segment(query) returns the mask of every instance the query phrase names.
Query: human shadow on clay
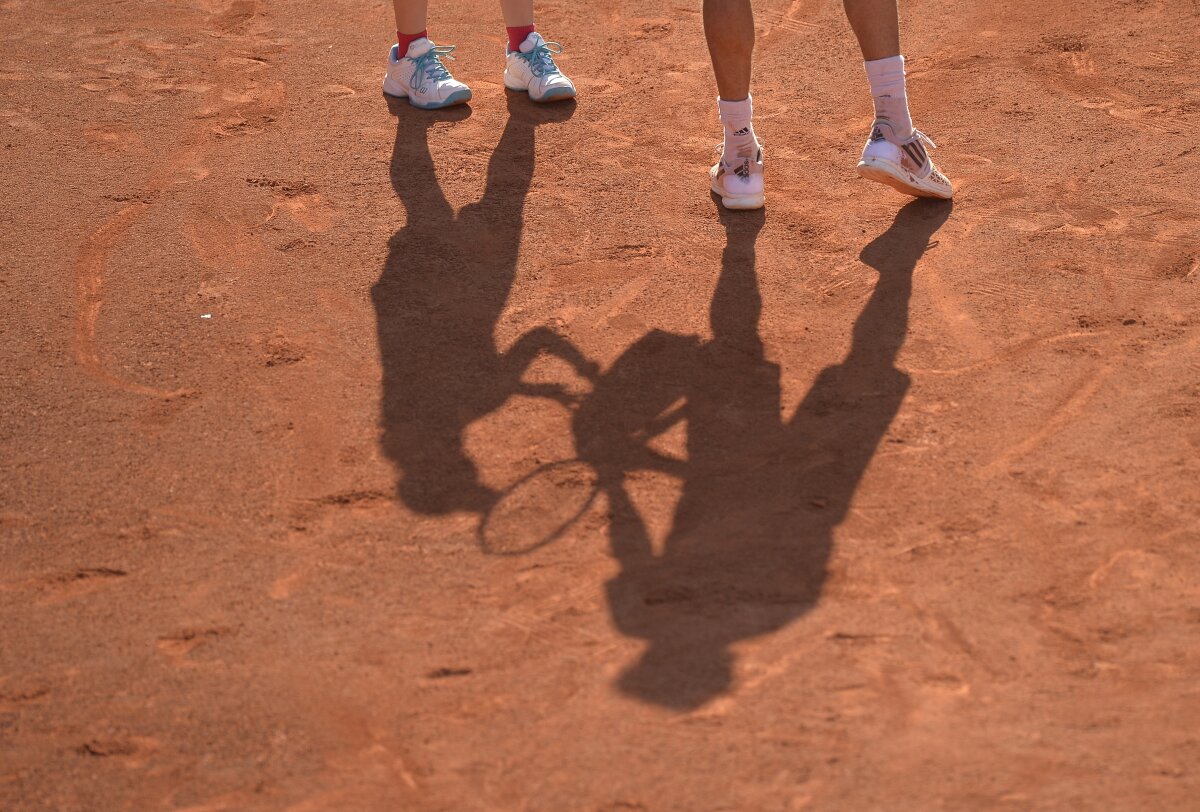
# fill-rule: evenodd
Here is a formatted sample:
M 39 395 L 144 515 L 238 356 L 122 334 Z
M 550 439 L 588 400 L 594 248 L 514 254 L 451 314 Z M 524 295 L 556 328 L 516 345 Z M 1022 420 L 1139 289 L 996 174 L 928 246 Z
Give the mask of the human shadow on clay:
M 380 279 L 372 288 L 382 365 L 381 446 L 398 470 L 397 496 L 411 509 L 430 515 L 461 511 L 486 513 L 497 495 L 479 480 L 477 469 L 463 448 L 463 432 L 469 424 L 500 407 L 509 397 L 519 394 L 571 400 L 553 384 L 531 384 L 519 380 L 530 363 L 543 351 L 559 356 L 586 375 L 595 371 L 570 344 L 547 327 L 530 330 L 505 352 L 498 351 L 493 334 L 515 278 L 523 224 L 523 209 L 535 167 L 535 132 L 538 125 L 567 121 L 575 111 L 573 101 L 546 107 L 532 105 L 525 96 L 508 93 L 508 117 L 500 142 L 490 158 L 483 197 L 455 213 L 439 186 L 428 142 L 428 131 L 440 122 L 452 122 L 470 115 L 467 107 L 432 113 L 393 103 L 398 121 L 390 168 L 391 183 L 406 212 L 405 226 L 393 235 Z
M 906 335 L 913 271 L 933 235 L 950 214 L 951 204 L 915 201 L 902 208 L 889 228 L 861 251 L 860 258 L 880 276 L 854 327 L 851 348 L 843 361 L 822 371 L 789 420 L 783 420 L 779 367 L 766 358 L 758 327 L 762 304 L 756 277 L 755 242 L 764 221 L 764 214 L 720 212 L 728 236 L 710 312 L 712 340 L 652 330 L 632 346 L 602 375 L 575 414 L 574 427 L 579 457 L 593 467 L 609 503 L 611 546 L 622 569 L 607 585 L 607 598 L 615 625 L 624 634 L 647 641 L 645 654 L 619 677 L 620 691 L 648 702 L 678 709 L 696 708 L 732 687 L 732 644 L 780 629 L 812 609 L 820 596 L 835 527 L 843 521 L 860 480 L 905 396 L 910 379 L 894 365 Z M 654 554 L 647 528 L 630 498 L 626 485 L 646 471 L 666 472 L 682 479 L 682 494 L 661 553 Z M 686 461 L 654 451 L 653 439 L 686 420 Z
M 572 410 L 577 460 L 594 472 L 593 493 L 607 495 L 611 548 L 622 570 L 607 586 L 609 607 L 618 630 L 648 643 L 644 655 L 620 676 L 619 689 L 646 702 L 679 709 L 696 708 L 732 687 L 732 645 L 779 629 L 808 612 L 819 598 L 834 533 L 908 388 L 908 378 L 894 366 L 906 333 L 913 270 L 932 236 L 952 211 L 949 203 L 914 202 L 902 208 L 890 228 L 861 251 L 861 259 L 880 276 L 854 327 L 851 348 L 843 361 L 822 371 L 789 420 L 783 420 L 779 367 L 767 360 L 758 328 L 762 305 L 756 277 L 755 243 L 764 219 L 760 213 L 720 213 L 728 236 L 710 312 L 712 340 L 654 330 L 635 343 L 602 375 L 571 344 L 547 327 L 532 329 L 504 353 L 497 350 L 493 335 L 515 277 L 526 197 L 534 170 L 536 126 L 569 118 L 573 107 L 535 108 L 509 96 L 509 121 L 489 162 L 484 197 L 455 214 L 438 185 L 427 138 L 429 127 L 448 116 L 400 111 L 390 179 L 406 211 L 406 225 L 392 237 L 382 276 L 372 290 L 383 368 L 382 447 L 399 472 L 398 495 L 408 507 L 428 515 L 468 510 L 486 520 L 504 496 L 483 484 L 462 443 L 465 428 L 518 394 L 553 398 Z M 628 483 L 649 471 L 667 472 L 681 479 L 684 489 L 661 555 L 653 552 L 648 531 L 629 494 Z M 524 370 L 543 351 L 565 360 L 594 387 L 580 398 L 554 385 L 522 382 Z M 687 459 L 679 460 L 654 451 L 653 440 L 684 421 L 687 429 Z

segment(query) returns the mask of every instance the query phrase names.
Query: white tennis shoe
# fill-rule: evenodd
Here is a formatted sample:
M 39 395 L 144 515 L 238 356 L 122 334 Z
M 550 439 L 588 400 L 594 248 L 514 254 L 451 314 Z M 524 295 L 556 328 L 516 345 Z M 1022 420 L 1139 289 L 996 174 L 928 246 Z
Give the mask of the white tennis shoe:
M 472 92 L 468 86 L 454 79 L 443 63 L 442 58 L 451 59 L 456 46 L 437 46 L 429 39 L 424 37 L 411 42 L 404 57 L 399 56 L 399 45 L 393 45 L 389 54 L 388 67 L 383 83 L 383 93 L 398 98 L 407 98 L 412 105 L 424 109 L 438 109 L 466 102 L 471 98 Z
M 876 182 L 885 184 L 903 193 L 919 197 L 951 199 L 954 193 L 953 185 L 931 160 L 926 149 L 936 147 L 932 140 L 922 132 L 914 130 L 912 136 L 906 140 L 893 139 L 892 124 L 884 118 L 875 120 L 871 135 L 864 148 L 857 170 L 862 177 Z
M 710 170 L 710 189 L 720 197 L 724 208 L 735 210 L 750 210 L 762 208 L 765 204 L 764 167 L 763 150 L 760 144 L 753 143 L 747 148 L 738 152 L 740 153 L 728 160 L 722 151 L 722 157 Z
M 545 41 L 537 31 L 530 33 L 515 52 L 506 48 L 506 68 L 503 78 L 505 86 L 512 91 L 528 92 L 531 100 L 541 103 L 575 98 L 577 92 L 574 84 L 555 64 L 553 56 L 562 53 L 563 49 L 559 43 Z

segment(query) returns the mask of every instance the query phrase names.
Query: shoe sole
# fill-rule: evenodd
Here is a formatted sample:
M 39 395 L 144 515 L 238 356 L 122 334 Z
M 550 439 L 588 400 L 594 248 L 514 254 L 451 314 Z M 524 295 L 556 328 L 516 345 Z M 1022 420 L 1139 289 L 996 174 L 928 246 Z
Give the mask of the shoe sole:
M 571 99 L 576 97 L 577 91 L 571 88 L 554 88 L 548 91 L 540 97 L 534 97 L 528 90 L 528 88 L 519 86 L 513 86 L 509 84 L 507 75 L 506 74 L 504 84 L 507 89 L 512 91 L 525 93 L 529 96 L 530 100 L 536 103 L 546 103 Z
M 384 95 L 396 99 L 406 99 L 410 105 L 419 109 L 430 110 L 440 109 L 465 103 L 472 98 L 472 91 L 467 89 L 454 92 L 443 101 L 430 104 L 423 104 L 416 101 L 402 90 L 397 92 L 389 88 L 389 84 L 385 80 L 383 91 Z
M 755 210 L 765 207 L 765 194 L 731 196 L 725 195 L 722 189 L 715 183 L 710 183 L 710 190 L 719 197 L 723 206 L 730 210 Z
M 858 174 L 865 179 L 886 185 L 900 192 L 911 196 L 938 199 L 953 199 L 953 190 L 948 194 L 913 185 L 895 174 L 888 163 L 872 158 L 866 158 L 857 165 Z

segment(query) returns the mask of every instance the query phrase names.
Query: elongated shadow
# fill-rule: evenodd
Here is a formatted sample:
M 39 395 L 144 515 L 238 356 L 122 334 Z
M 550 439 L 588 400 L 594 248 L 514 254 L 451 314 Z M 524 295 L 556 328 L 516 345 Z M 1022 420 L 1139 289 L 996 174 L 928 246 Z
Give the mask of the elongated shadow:
M 905 396 L 910 379 L 894 365 L 906 334 L 913 271 L 933 234 L 949 216 L 951 204 L 916 201 L 902 208 L 892 225 L 861 252 L 861 259 L 880 274 L 876 287 L 854 325 L 852 345 L 843 361 L 822 371 L 789 422 L 782 419 L 780 369 L 766 359 L 758 325 L 762 306 L 755 271 L 755 245 L 763 214 L 722 214 L 728 237 L 710 313 L 712 340 L 655 331 L 635 343 L 597 380 L 594 392 L 575 413 L 575 432 L 580 457 L 594 467 L 609 503 L 611 544 L 622 570 L 606 587 L 614 624 L 624 633 L 648 642 L 643 656 L 619 678 L 621 691 L 655 704 L 682 709 L 696 708 L 731 688 L 732 644 L 777 630 L 806 613 L 819 599 L 836 526 L 843 520 L 863 474 Z M 629 479 L 648 469 L 681 477 L 684 488 L 662 554 L 653 554 L 647 528 L 627 493 Z M 649 443 L 681 422 L 687 423 L 687 460 L 679 461 L 655 453 Z
M 891 227 L 863 250 L 860 258 L 880 274 L 875 289 L 856 322 L 846 359 L 822 371 L 788 422 L 783 420 L 779 367 L 767 360 L 758 328 L 762 305 L 756 277 L 755 243 L 764 221 L 761 213 L 721 214 L 728 235 L 710 314 L 712 340 L 653 330 L 629 348 L 602 376 L 565 340 L 544 326 L 530 331 L 505 352 L 497 351 L 493 334 L 514 281 L 523 225 L 523 208 L 535 165 L 535 129 L 539 123 L 566 120 L 573 108 L 530 108 L 525 100 L 509 98 L 510 118 L 489 164 L 484 196 L 456 214 L 439 188 L 427 140 L 430 126 L 443 118 L 401 110 L 390 177 L 407 214 L 405 226 L 392 237 L 381 277 L 372 290 L 383 369 L 381 420 L 383 450 L 398 470 L 398 495 L 411 509 L 432 515 L 464 510 L 486 518 L 502 496 L 482 483 L 463 445 L 464 430 L 517 394 L 555 398 L 572 410 L 578 462 L 591 468 L 610 508 L 609 541 L 622 570 L 606 587 L 610 611 L 620 632 L 646 641 L 646 652 L 618 680 L 621 691 L 654 704 L 683 709 L 698 707 L 731 688 L 733 644 L 777 630 L 806 613 L 819 599 L 835 528 L 843 521 L 859 482 L 908 390 L 908 378 L 894 366 L 906 333 L 913 271 L 933 235 L 950 214 L 950 205 L 915 201 L 901 210 Z M 668 472 L 683 481 L 683 492 L 662 552 L 654 554 L 647 528 L 629 496 L 629 482 L 646 471 Z M 542 351 L 560 356 L 595 385 L 581 400 L 552 385 L 522 383 L 521 374 Z M 653 449 L 653 440 L 682 422 L 688 432 L 686 461 L 664 456 Z
M 539 108 L 522 96 L 508 95 L 509 117 L 489 164 L 483 198 L 454 212 L 439 185 L 427 138 L 433 125 L 464 118 L 466 107 L 438 114 L 415 110 L 402 103 L 394 108 L 398 121 L 390 168 L 391 183 L 406 212 L 406 224 L 392 236 L 382 275 L 372 289 L 382 366 L 381 445 L 398 471 L 397 495 L 413 510 L 433 515 L 462 510 L 483 514 L 495 500 L 497 494 L 480 482 L 475 465 L 463 449 L 463 432 L 469 424 L 492 411 L 514 394 L 563 397 L 555 388 L 521 383 L 524 368 L 542 351 L 556 353 L 582 369 L 584 362 L 572 346 L 548 329 L 533 329 L 506 352 L 496 350 L 494 331 L 514 282 L 523 226 L 523 209 L 535 166 L 535 129 L 541 124 L 566 121 L 574 112 L 574 103 Z

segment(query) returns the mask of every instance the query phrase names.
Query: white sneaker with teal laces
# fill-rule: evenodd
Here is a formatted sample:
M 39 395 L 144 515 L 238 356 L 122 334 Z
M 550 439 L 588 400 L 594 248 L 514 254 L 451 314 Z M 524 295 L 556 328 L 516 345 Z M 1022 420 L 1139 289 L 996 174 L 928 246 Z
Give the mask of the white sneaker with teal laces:
M 442 58 L 453 59 L 454 46 L 438 46 L 426 37 L 411 42 L 404 57 L 399 56 L 399 45 L 393 45 L 389 57 L 387 72 L 383 82 L 383 93 L 398 98 L 407 98 L 412 105 L 424 109 L 437 109 L 467 102 L 473 94 L 468 86 L 454 79 L 443 63 Z
M 503 77 L 505 86 L 510 90 L 528 92 L 530 99 L 536 102 L 548 102 L 568 99 L 576 97 L 576 86 L 555 64 L 553 56 L 562 53 L 563 49 L 559 43 L 545 41 L 538 32 L 531 32 L 517 51 L 507 50 L 506 70 Z
M 934 164 L 928 154 L 927 148 L 937 147 L 927 135 L 915 129 L 908 139 L 896 138 L 890 122 L 885 119 L 876 119 L 869 139 L 865 146 L 857 170 L 861 177 L 890 186 L 900 192 L 914 196 L 944 199 L 952 199 L 954 192 L 952 184 Z

